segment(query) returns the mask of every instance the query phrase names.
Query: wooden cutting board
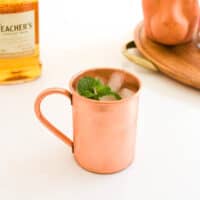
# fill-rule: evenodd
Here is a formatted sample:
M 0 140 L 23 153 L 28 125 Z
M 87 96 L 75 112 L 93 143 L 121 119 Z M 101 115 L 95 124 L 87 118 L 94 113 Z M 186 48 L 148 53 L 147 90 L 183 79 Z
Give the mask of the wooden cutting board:
M 188 43 L 183 45 L 173 46 L 165 46 L 154 42 L 147 38 L 144 31 L 143 24 L 139 24 L 135 30 L 135 43 L 137 48 L 144 56 L 147 59 L 161 72 L 174 79 L 182 83 L 193 87 L 200 90 L 200 49 L 197 48 L 194 42 Z

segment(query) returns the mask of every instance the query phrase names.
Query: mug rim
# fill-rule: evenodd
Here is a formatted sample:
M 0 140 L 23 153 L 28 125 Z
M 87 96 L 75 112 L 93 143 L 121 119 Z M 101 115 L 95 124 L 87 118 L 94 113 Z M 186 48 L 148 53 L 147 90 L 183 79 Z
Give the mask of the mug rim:
M 93 67 L 95 68 L 90 68 L 85 70 L 81 70 L 80 72 L 73 75 L 69 82 L 70 89 L 72 93 L 72 95 L 75 95 L 82 99 L 82 100 L 92 102 L 90 103 L 103 104 L 113 104 L 122 103 L 129 100 L 134 97 L 139 96 L 139 95 L 141 91 L 142 84 L 140 79 L 134 74 L 128 71 L 121 68 L 111 67 Z M 93 99 L 87 98 L 83 96 L 80 95 L 73 86 L 73 84 L 77 77 L 82 76 L 80 75 L 91 71 L 95 71 L 96 70 L 112 70 L 118 72 L 124 72 L 132 77 L 136 80 L 138 88 L 136 92 L 134 92 L 134 94 L 129 97 L 123 98 L 120 100 L 114 100 L 112 101 L 108 100 L 98 101 Z

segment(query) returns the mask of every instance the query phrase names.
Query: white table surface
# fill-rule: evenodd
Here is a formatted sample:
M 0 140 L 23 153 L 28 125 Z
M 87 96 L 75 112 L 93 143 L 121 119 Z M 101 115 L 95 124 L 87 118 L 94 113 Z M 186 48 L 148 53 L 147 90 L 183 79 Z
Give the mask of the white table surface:
M 0 200 L 78 200 L 87 199 L 92 200 L 97 199 L 134 200 L 177 200 L 200 199 L 200 92 L 184 86 L 160 74 L 150 72 L 131 63 L 122 56 L 120 50 L 123 44 L 133 39 L 133 30 L 136 24 L 142 20 L 141 2 L 137 0 L 83 0 L 59 0 L 55 1 L 41 0 L 41 57 L 43 64 L 43 76 L 36 81 L 19 85 L 0 87 Z M 126 170 L 114 175 L 96 175 L 83 170 L 75 163 L 70 148 L 66 146 L 41 125 L 35 117 L 33 110 L 34 100 L 38 93 L 45 88 L 55 86 L 67 88 L 70 77 L 81 70 L 92 67 L 100 67 L 102 66 L 121 67 L 139 76 L 143 83 L 143 87 L 141 95 L 137 141 L 136 162 Z M 43 107 L 45 114 L 58 126 L 67 133 L 72 132 L 71 119 L 71 109 L 64 97 L 52 96 L 45 101 Z

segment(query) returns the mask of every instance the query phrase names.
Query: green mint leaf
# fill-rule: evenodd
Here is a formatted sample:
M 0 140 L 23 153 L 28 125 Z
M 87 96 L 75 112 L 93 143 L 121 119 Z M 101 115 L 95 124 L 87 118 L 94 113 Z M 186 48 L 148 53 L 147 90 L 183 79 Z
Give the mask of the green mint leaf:
M 113 91 L 111 89 L 109 86 L 102 84 L 100 80 L 90 77 L 84 77 L 79 80 L 77 88 L 78 91 L 81 96 L 84 96 L 91 99 L 99 100 L 101 97 L 106 96 L 113 96 L 118 100 L 122 99 L 121 98 L 120 95 Z
M 101 85 L 101 82 L 97 79 L 95 79 L 91 77 L 84 77 L 79 80 L 77 88 L 80 95 L 84 96 L 88 98 L 94 99 L 98 99 L 98 97 L 96 93 L 95 88 L 99 85 Z
M 119 94 L 115 92 L 111 92 L 110 95 L 115 97 L 117 100 L 121 100 L 122 98 Z
M 111 88 L 108 86 L 102 85 L 100 85 L 96 87 L 96 91 L 98 95 L 98 97 L 102 97 L 108 95 L 110 92 L 111 94 Z

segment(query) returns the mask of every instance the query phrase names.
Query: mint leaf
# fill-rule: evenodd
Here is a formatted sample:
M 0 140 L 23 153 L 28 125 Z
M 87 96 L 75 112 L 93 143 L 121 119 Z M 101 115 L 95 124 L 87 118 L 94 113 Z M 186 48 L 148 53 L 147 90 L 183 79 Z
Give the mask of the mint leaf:
M 99 85 L 101 85 L 101 82 L 98 80 L 91 77 L 83 77 L 85 78 L 81 78 L 78 83 L 78 87 L 77 87 L 79 94 L 88 98 L 94 99 L 98 99 L 98 97 L 96 93 L 95 88 Z
M 114 92 L 111 91 L 109 95 L 112 96 L 114 96 L 117 100 L 121 100 L 122 98 L 118 93 Z
M 118 100 L 122 99 L 121 98 L 120 95 L 113 91 L 112 91 L 110 87 L 101 83 L 101 81 L 92 77 L 84 77 L 79 80 L 77 88 L 78 91 L 81 96 L 84 96 L 91 99 L 99 100 L 101 97 L 106 96 L 113 96 Z

